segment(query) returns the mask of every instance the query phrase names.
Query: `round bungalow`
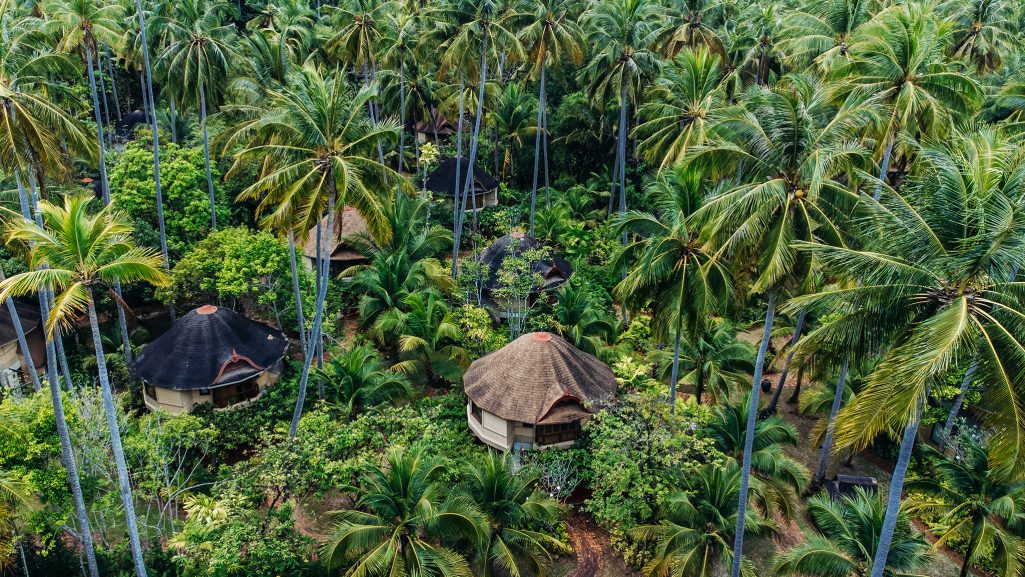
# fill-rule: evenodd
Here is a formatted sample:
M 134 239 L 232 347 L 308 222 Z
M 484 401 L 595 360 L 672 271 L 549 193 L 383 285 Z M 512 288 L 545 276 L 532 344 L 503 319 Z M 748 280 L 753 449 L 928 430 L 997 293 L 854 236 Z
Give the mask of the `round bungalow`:
M 320 232 L 320 247 L 317 241 L 317 226 L 310 229 L 307 240 L 303 247 L 303 261 L 308 270 L 314 270 L 316 262 L 321 259 L 322 252 L 318 253 L 318 248 L 322 251 L 326 248 L 330 259 L 330 272 L 331 276 L 337 276 L 351 267 L 367 262 L 366 257 L 357 250 L 351 241 L 355 235 L 365 235 L 368 231 L 367 221 L 352 207 L 345 206 L 343 210 L 336 214 L 333 223 L 333 234 L 329 234 L 327 227 L 327 216 L 323 217 L 319 228 Z
M 609 397 L 616 392 L 617 383 L 611 369 L 595 357 L 578 349 L 562 338 L 544 331 L 524 335 L 500 349 L 482 357 L 470 365 L 464 376 L 464 388 L 468 397 L 467 414 L 470 430 L 483 442 L 499 450 L 563 447 L 571 446 L 580 437 L 582 426 L 592 415 L 591 403 Z
M 465 179 L 470 167 L 469 161 L 464 157 L 458 158 L 449 158 L 443 161 L 439 165 L 426 179 L 424 187 L 439 197 L 453 200 L 457 187 L 461 195 L 465 184 Z M 473 172 L 472 189 L 467 198 L 465 211 L 473 211 L 498 205 L 498 196 L 499 180 L 477 167 Z M 457 183 L 457 166 L 459 170 L 459 177 Z
M 288 341 L 284 333 L 267 325 L 246 318 L 228 309 L 207 305 L 191 311 L 176 322 L 169 331 L 146 346 L 135 359 L 134 375 L 144 382 L 144 403 L 152 410 L 160 409 L 177 414 L 191 411 L 198 404 L 211 403 L 219 410 L 256 400 L 269 385 L 277 381 Z

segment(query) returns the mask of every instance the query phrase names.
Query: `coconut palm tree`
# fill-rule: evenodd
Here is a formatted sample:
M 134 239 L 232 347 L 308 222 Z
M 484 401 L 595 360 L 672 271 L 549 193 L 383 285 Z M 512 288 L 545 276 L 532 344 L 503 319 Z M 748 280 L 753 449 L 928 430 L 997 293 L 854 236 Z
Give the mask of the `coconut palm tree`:
M 685 157 L 692 147 L 704 144 L 714 116 L 726 106 L 726 96 L 721 86 L 723 78 L 719 57 L 701 48 L 694 49 L 686 48 L 663 66 L 658 75 L 646 92 L 644 102 L 638 110 L 640 120 L 634 132 L 639 153 L 650 163 L 658 163 L 660 170 L 679 162 Z
M 938 11 L 945 16 L 946 21 L 953 21 L 954 29 L 952 35 L 954 42 L 950 49 L 953 57 L 962 58 L 974 65 L 977 73 L 981 75 L 993 72 L 1003 65 L 1004 55 L 1011 51 L 1015 41 L 1014 4 L 1003 0 L 972 0 L 965 2 L 947 0 L 938 6 Z
M 580 65 L 583 60 L 584 36 L 579 24 L 571 17 L 568 0 L 539 0 L 534 4 L 531 22 L 521 31 L 521 42 L 527 49 L 527 78 L 538 80 L 539 86 L 537 119 L 536 123 L 534 164 L 531 193 L 530 230 L 532 235 L 537 193 L 537 188 L 541 155 L 544 160 L 544 182 L 546 194 L 546 206 L 550 203 L 547 115 L 547 73 L 549 66 L 556 70 L 565 63 Z
M 367 221 L 369 230 L 378 240 L 387 241 L 391 234 L 381 206 L 381 193 L 392 188 L 399 181 L 396 173 L 373 158 L 373 149 L 379 139 L 390 141 L 397 137 L 398 127 L 390 122 L 373 123 L 366 111 L 372 92 L 365 88 L 354 91 L 348 86 L 342 70 L 326 73 L 308 61 L 294 76 L 289 87 L 270 91 L 260 112 L 252 114 L 226 138 L 226 146 L 247 141 L 247 147 L 237 154 L 229 175 L 243 169 L 255 158 L 260 161 L 261 170 L 258 180 L 240 193 L 241 200 L 258 199 L 258 212 L 264 215 L 264 224 L 305 236 L 311 229 L 320 226 L 321 216 L 326 212 L 328 230 L 335 230 L 334 215 L 338 206 L 351 206 Z M 311 336 L 307 340 L 311 349 L 320 341 L 326 296 L 329 258 L 325 252 L 319 260 L 321 269 Z M 294 437 L 303 406 L 313 355 L 307 354 L 300 382 L 299 394 L 289 434 Z
M 525 15 L 512 6 L 505 6 L 494 0 L 454 0 L 442 3 L 433 15 L 438 20 L 440 32 L 446 39 L 439 48 L 442 54 L 439 70 L 440 75 L 452 70 L 458 71 L 460 104 L 470 55 L 478 55 L 480 59 L 477 76 L 478 90 L 474 125 L 468 158 L 469 166 L 474 167 L 477 160 L 481 125 L 484 115 L 485 88 L 487 84 L 489 59 L 500 64 L 512 64 L 524 58 L 525 54 L 522 46 L 513 30 L 523 23 Z M 452 278 L 458 274 L 458 249 L 461 241 L 467 199 L 472 186 L 474 169 L 463 175 L 457 174 L 456 186 L 460 186 L 458 180 L 462 179 L 462 192 L 456 191 L 454 213 L 456 222 L 454 237 Z M 462 106 L 460 106 L 458 133 L 462 133 Z M 461 150 L 456 154 L 461 156 Z
M 223 91 L 232 59 L 236 57 L 233 45 L 235 38 L 234 26 L 225 23 L 225 16 L 231 12 L 230 4 L 215 2 L 211 0 L 182 0 L 174 3 L 167 33 L 170 40 L 160 57 L 168 86 L 180 87 L 181 92 L 177 96 L 185 103 L 195 106 L 199 112 L 203 138 L 205 164 L 211 219 L 211 229 L 216 229 L 216 202 L 212 176 L 207 115 L 208 102 L 215 100 Z
M 864 106 L 862 100 L 852 96 L 837 107 L 830 103 L 830 89 L 811 77 L 787 77 L 771 88 L 752 86 L 742 104 L 724 113 L 714 129 L 718 137 L 703 146 L 695 148 L 687 163 L 708 175 L 741 175 L 712 195 L 694 215 L 696 221 L 706 223 L 703 235 L 715 251 L 715 260 L 731 256 L 749 259 L 756 266 L 750 292 L 764 294 L 767 307 L 763 333 L 755 364 L 753 383 L 760 383 L 776 310 L 775 300 L 784 287 L 800 288 L 811 283 L 811 260 L 791 247 L 798 238 L 843 247 L 851 240 L 848 219 L 860 200 L 855 188 L 859 178 L 871 165 L 869 150 L 852 140 L 856 134 L 879 119 L 874 109 Z M 750 464 L 750 451 L 758 410 L 759 386 L 753 388 L 747 433 L 748 445 L 742 462 L 746 477 Z M 742 550 L 743 526 L 736 528 L 737 550 Z M 739 557 L 734 564 L 731 577 L 739 577 Z M 792 138 L 779 139 L 778 134 L 789 134 Z M 742 498 L 747 492 L 746 483 L 741 492 Z M 737 520 L 741 525 L 746 518 L 742 515 Z
M 456 552 L 438 544 L 444 537 L 467 536 L 476 541 L 484 530 L 480 514 L 466 499 L 445 497 L 444 484 L 440 479 L 446 472 L 446 467 L 423 448 L 407 451 L 394 447 L 387 453 L 384 466 L 369 468 L 362 476 L 355 508 L 334 513 L 338 520 L 322 549 L 321 558 L 330 567 L 348 566 L 347 575 L 365 575 L 369 577 L 410 574 L 432 577 L 469 577 L 471 573 L 465 559 Z
M 540 130 L 539 125 L 533 122 L 533 108 L 535 104 L 519 84 L 509 83 L 505 87 L 494 108 L 488 115 L 489 119 L 497 132 L 496 146 L 504 149 L 501 153 L 501 166 L 497 167 L 501 180 L 505 180 L 508 171 L 511 177 L 513 166 L 513 155 L 515 151 L 523 146 L 524 139 Z
M 326 381 L 330 391 L 335 394 L 334 402 L 338 404 L 347 418 L 352 419 L 365 408 L 389 402 L 394 402 L 411 397 L 412 393 L 408 380 L 401 374 L 384 369 L 381 365 L 380 356 L 372 346 L 364 344 L 352 347 L 338 354 L 333 355 L 326 367 L 317 373 Z
M 1025 572 L 1025 541 L 1016 530 L 1025 519 L 1021 511 L 1025 503 L 1025 480 L 1002 477 L 992 468 L 984 443 L 969 441 L 960 446 L 955 459 L 948 459 L 927 444 L 923 449 L 929 461 L 929 475 L 909 481 L 906 486 L 911 491 L 926 495 L 912 501 L 909 511 L 913 513 L 925 513 L 937 519 L 936 525 L 943 535 L 933 547 L 939 548 L 955 538 L 966 543 L 959 576 L 967 577 L 972 564 L 977 562 L 985 555 L 999 575 L 1014 576 Z
M 784 454 L 783 445 L 798 446 L 799 440 L 796 428 L 782 417 L 772 415 L 757 421 L 751 457 L 751 467 L 753 474 L 761 480 L 763 493 L 773 492 L 773 502 L 786 519 L 796 514 L 791 505 L 796 495 L 800 495 L 808 485 L 809 477 L 807 470 L 800 463 Z M 746 429 L 750 404 L 749 393 L 720 403 L 713 408 L 712 417 L 707 426 L 707 432 L 718 450 L 739 463 L 744 454 Z
M 444 382 L 453 383 L 461 382 L 462 371 L 468 363 L 467 352 L 455 343 L 461 338 L 461 332 L 453 314 L 443 298 L 434 291 L 416 291 L 405 297 L 403 303 L 406 310 L 394 309 L 379 319 L 377 330 L 396 335 L 401 360 L 393 365 L 393 369 L 413 377 L 427 385 L 436 387 Z
M 678 380 L 681 345 L 684 340 L 692 341 L 701 332 L 705 321 L 717 307 L 719 298 L 730 291 L 728 272 L 706 251 L 689 219 L 700 204 L 697 176 L 681 169 L 661 174 L 652 189 L 657 213 L 630 212 L 620 219 L 617 230 L 635 235 L 636 240 L 627 246 L 622 257 L 634 263 L 614 291 L 625 305 L 643 305 L 650 300 L 654 315 L 653 329 L 657 339 L 674 339 L 672 370 L 670 381 L 669 403 L 674 407 Z
M 554 331 L 582 351 L 596 355 L 612 340 L 616 332 L 617 324 L 599 305 L 584 288 L 578 286 L 570 281 L 554 291 L 555 303 L 553 314 L 555 322 Z
M 915 137 L 943 133 L 955 118 L 971 116 L 981 98 L 980 88 L 977 82 L 945 61 L 943 51 L 945 47 L 944 27 L 929 3 L 910 2 L 896 4 L 879 13 L 853 35 L 848 50 L 852 60 L 846 65 L 835 68 L 835 74 L 845 85 L 871 95 L 885 115 L 881 128 L 883 150 L 880 165 L 879 180 L 873 196 L 878 200 L 883 183 L 887 177 L 897 136 L 901 131 L 910 130 Z
M 439 225 L 427 226 L 430 207 L 429 201 L 419 196 L 411 196 L 401 192 L 392 195 L 392 200 L 382 208 L 392 234 L 388 241 L 383 242 L 375 238 L 370 233 L 361 231 L 349 237 L 348 242 L 353 249 L 373 261 L 378 258 L 385 258 L 402 253 L 413 263 L 436 258 L 446 250 L 452 241 L 452 232 Z M 440 269 L 440 263 L 430 263 L 436 266 Z
M 710 390 L 713 401 L 720 401 L 729 397 L 749 382 L 753 367 L 756 351 L 754 346 L 738 337 L 734 326 L 723 318 L 714 318 L 706 323 L 701 333 L 681 342 L 679 383 L 693 387 L 695 399 L 700 402 Z M 670 354 L 665 352 L 651 353 L 660 368 L 659 377 L 663 380 L 668 379 L 672 364 L 670 356 L 668 362 L 662 362 L 661 358 Z
M 735 556 L 731 543 L 736 523 L 742 474 L 735 461 L 729 460 L 725 465 L 709 464 L 702 466 L 697 473 L 685 476 L 682 481 L 681 491 L 670 497 L 663 508 L 665 519 L 658 525 L 642 525 L 632 532 L 638 539 L 656 541 L 652 559 L 644 566 L 643 573 L 650 577 L 666 575 L 684 575 L 696 577 L 711 577 L 720 574 L 722 567 L 733 564 Z M 744 525 L 752 535 L 769 535 L 777 530 L 770 518 L 761 517 L 746 509 L 747 521 Z M 744 577 L 754 576 L 753 567 L 748 559 L 741 562 Z
M 711 0 L 685 0 L 677 5 L 673 5 L 670 9 L 671 26 L 664 31 L 664 38 L 660 39 L 659 44 L 663 45 L 663 52 L 671 58 L 675 58 L 679 53 L 688 48 L 696 50 L 703 49 L 712 53 L 723 54 L 723 44 L 716 25 L 715 13 L 722 3 Z M 723 22 L 730 21 L 724 17 Z
M 88 212 L 90 195 L 67 195 L 62 207 L 43 201 L 38 206 L 43 226 L 20 218 L 11 222 L 8 229 L 8 240 L 30 246 L 30 270 L 11 277 L 0 284 L 0 300 L 30 293 L 47 292 L 56 296 L 45 329 L 51 337 L 59 327 L 68 329 L 80 313 L 87 310 L 91 328 L 100 383 L 118 478 L 118 482 L 137 576 L 146 577 L 146 572 L 135 512 L 131 484 L 112 395 L 95 306 L 94 289 L 111 290 L 115 281 L 123 283 L 141 281 L 157 285 L 165 284 L 168 280 L 159 254 L 134 245 L 131 239 L 132 230 L 126 219 L 108 206 L 95 213 Z
M 780 555 L 775 563 L 774 572 L 782 577 L 854 577 L 865 575 L 873 563 L 872 553 L 876 548 L 886 509 L 883 500 L 858 489 L 854 495 L 835 500 L 824 494 L 813 496 L 808 503 L 808 513 L 817 531 L 807 541 Z M 929 559 L 929 546 L 921 535 L 911 528 L 906 510 L 902 508 L 898 516 L 899 528 L 892 543 L 892 553 L 886 563 L 886 577 L 912 574 L 925 568 Z
M 406 311 L 405 298 L 415 293 L 438 289 L 450 289 L 454 286 L 439 262 L 433 259 L 413 261 L 407 251 L 400 251 L 393 254 L 377 256 L 369 265 L 361 266 L 352 279 L 352 286 L 361 296 L 358 306 L 361 322 L 361 330 L 366 330 L 382 344 L 391 345 L 399 336 L 385 329 L 381 324 L 382 318 L 392 311 Z
M 1020 400 L 1013 375 L 1025 365 L 1025 355 L 1017 337 L 1025 305 L 1012 273 L 1022 260 L 1021 234 L 1025 233 L 1025 222 L 1017 215 L 1021 195 L 1021 163 L 992 163 L 988 151 L 1007 146 L 991 129 L 921 146 L 915 152 L 919 159 L 918 168 L 901 192 L 889 191 L 875 210 L 873 240 L 860 250 L 798 242 L 799 250 L 815 257 L 826 273 L 844 285 L 795 299 L 791 306 L 809 306 L 840 313 L 807 336 L 810 344 L 821 342 L 848 348 L 884 350 L 879 364 L 855 399 L 837 414 L 837 448 L 862 448 L 882 432 L 904 431 L 891 485 L 886 518 L 871 577 L 882 576 L 896 521 L 896 514 L 929 383 L 951 372 L 957 360 L 977 358 L 979 382 L 984 384 L 980 405 L 985 423 L 1003 432 L 994 437 L 990 447 L 991 463 L 998 474 L 1021 475 L 1025 445 L 1025 420 L 1017 410 Z
M 632 104 L 636 105 L 644 85 L 655 75 L 658 65 L 658 56 L 651 48 L 661 32 L 661 5 L 651 0 L 604 0 L 596 3 L 583 17 L 588 42 L 596 48 L 584 71 L 591 81 L 588 90 L 595 108 L 604 108 L 614 97 L 619 110 L 616 156 L 613 172 L 618 178 L 619 196 L 619 211 L 622 219 L 626 212 L 625 174 L 628 131 L 628 110 Z M 622 244 L 626 244 L 625 230 Z
M 466 495 L 485 518 L 487 530 L 480 542 L 478 555 L 479 573 L 482 577 L 498 574 L 519 577 L 525 575 L 545 576 L 545 566 L 551 557 L 549 550 L 559 547 L 558 540 L 545 532 L 533 529 L 539 525 L 556 523 L 562 509 L 558 502 L 537 489 L 538 476 L 526 468 L 514 469 L 510 457 L 493 451 L 487 451 L 483 456 L 466 467 L 466 480 L 458 491 Z
M 779 48 L 785 56 L 784 63 L 793 66 L 812 64 L 821 71 L 826 72 L 848 63 L 850 58 L 849 46 L 855 33 L 881 9 L 881 0 L 830 0 L 826 1 L 810 0 L 803 3 L 799 9 L 784 15 L 781 22 Z
M 117 45 L 120 39 L 120 29 L 123 10 L 119 4 L 98 2 L 94 0 L 47 0 L 43 8 L 50 18 L 45 22 L 44 28 L 58 39 L 57 48 L 62 52 L 80 52 L 86 64 L 95 121 L 97 126 L 98 156 L 98 167 L 101 183 L 102 194 L 105 202 L 110 202 L 105 159 L 105 141 L 103 124 L 98 96 L 95 63 L 99 62 L 99 46 L 104 45 Z

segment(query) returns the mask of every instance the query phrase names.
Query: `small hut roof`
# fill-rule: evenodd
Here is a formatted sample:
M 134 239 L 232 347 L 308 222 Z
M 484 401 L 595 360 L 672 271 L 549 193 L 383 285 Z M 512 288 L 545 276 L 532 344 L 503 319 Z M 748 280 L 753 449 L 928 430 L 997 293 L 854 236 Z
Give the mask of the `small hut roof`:
M 177 390 L 192 390 L 227 385 L 256 376 L 277 364 L 284 356 L 288 343 L 284 333 L 265 324 L 248 319 L 228 309 L 207 305 L 191 311 L 173 324 L 171 329 L 144 348 L 134 360 L 134 374 L 151 385 Z
M 332 260 L 355 260 L 364 259 L 363 255 L 349 247 L 345 237 L 368 232 L 368 226 L 366 221 L 359 212 L 351 207 L 345 207 L 340 215 L 336 214 L 334 225 L 334 235 L 329 235 L 327 228 L 327 219 L 326 215 L 321 221 L 321 242 L 326 244 L 331 236 L 331 243 L 329 247 Z M 309 231 L 308 238 L 303 248 L 305 256 L 312 259 L 317 259 L 317 243 L 316 226 Z
M 581 403 L 596 400 L 616 393 L 617 383 L 611 369 L 597 358 L 578 349 L 562 338 L 547 332 L 525 334 L 499 350 L 488 354 L 473 362 L 464 375 L 465 394 L 476 404 L 485 410 L 507 420 L 542 424 L 575 421 L 585 414 Z
M 498 273 L 504 261 L 512 252 L 515 245 L 515 250 L 520 253 L 540 245 L 535 239 L 522 233 L 514 232 L 498 239 L 486 248 L 481 254 L 481 262 L 488 268 L 488 275 L 484 287 L 488 290 L 495 290 L 498 286 Z M 540 274 L 545 280 L 540 290 L 546 290 L 558 287 L 567 281 L 573 272 L 572 266 L 564 259 L 553 252 L 550 259 L 535 262 L 532 267 L 534 272 Z
M 425 180 L 425 187 L 432 192 L 449 196 L 453 196 L 456 184 L 456 172 L 457 162 L 460 167 L 460 180 L 464 179 L 469 170 L 469 161 L 465 157 L 453 158 L 445 159 Z M 478 167 L 474 171 L 474 195 L 496 189 L 499 185 L 499 181 Z M 466 181 L 457 183 L 461 190 Z
M 41 316 L 38 304 L 32 304 L 15 300 L 14 302 L 16 311 L 23 329 L 24 333 L 28 334 L 40 325 L 41 320 Z M 17 333 L 12 318 L 6 305 L 0 306 L 0 344 L 5 345 L 17 340 Z
M 143 111 L 133 111 L 122 115 L 122 118 L 115 123 L 114 128 L 115 136 L 120 139 L 125 140 L 130 138 L 134 129 L 139 125 L 149 122 L 147 116 Z
M 432 109 L 430 119 L 421 120 L 416 122 L 414 127 L 417 132 L 428 134 L 433 134 L 436 126 L 437 132 L 439 136 L 448 136 L 456 133 L 458 129 L 457 125 L 453 124 L 446 116 L 435 109 Z

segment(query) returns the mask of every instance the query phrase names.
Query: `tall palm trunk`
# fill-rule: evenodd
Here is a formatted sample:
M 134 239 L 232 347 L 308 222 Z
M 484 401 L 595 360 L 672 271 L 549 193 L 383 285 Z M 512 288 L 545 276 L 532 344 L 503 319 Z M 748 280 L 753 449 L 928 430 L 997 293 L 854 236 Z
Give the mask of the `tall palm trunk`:
M 464 101 L 465 80 L 462 72 L 460 72 L 459 82 L 457 139 L 456 176 L 454 181 L 453 200 L 453 231 L 461 226 L 461 207 L 459 185 L 461 178 L 462 142 L 465 112 Z M 453 258 L 451 276 L 454 281 L 458 273 L 458 259 L 460 244 L 454 235 L 453 252 Z M 436 125 L 437 115 L 431 121 Z
M 890 485 L 887 501 L 887 506 L 877 547 L 873 560 L 873 564 L 870 577 L 884 577 L 887 559 L 898 519 L 903 487 L 919 426 L 924 403 L 920 400 L 913 420 L 906 427 L 903 433 L 897 462 L 894 469 Z
M 545 94 L 545 100 L 540 103 L 544 110 L 542 118 L 543 126 L 542 142 L 544 169 L 544 180 L 546 200 L 546 207 L 551 207 L 551 189 L 549 179 L 549 166 L 548 143 L 549 134 L 548 127 L 547 91 Z
M 306 330 L 303 309 L 303 301 L 299 283 L 294 232 L 290 229 L 288 235 L 289 254 L 294 298 L 295 302 L 301 348 L 303 353 L 304 357 L 308 354 L 308 347 L 306 339 Z
M 670 413 L 675 413 L 675 403 L 677 395 L 677 384 L 679 377 L 679 363 L 682 334 L 682 327 L 677 327 L 673 355 L 673 359 L 671 371 L 669 399 L 670 405 Z M 700 398 L 697 400 L 700 402 Z
M 152 120 L 153 127 L 152 136 L 152 142 L 154 170 L 154 179 L 159 237 L 164 267 L 170 268 L 167 245 L 166 230 L 163 209 L 163 200 L 160 180 L 159 137 L 156 127 L 156 111 L 151 105 L 148 117 Z M 143 9 L 141 0 L 135 0 L 138 21 L 140 28 L 140 35 L 146 75 L 146 82 L 144 88 L 144 97 L 152 103 L 153 99 L 152 70 L 150 60 Z M 173 304 L 169 306 L 171 321 L 175 319 L 175 311 Z
M 289 441 L 293 440 L 297 432 L 299 421 L 303 411 L 308 383 L 315 354 L 306 354 L 300 380 L 297 399 L 289 429 Z M 319 274 L 315 312 L 311 334 L 308 343 L 311 352 L 322 337 L 322 325 L 327 288 L 327 280 L 328 274 Z M 333 231 L 336 197 L 336 192 L 333 174 L 329 168 L 327 177 L 330 191 L 328 200 L 327 231 Z M 330 256 L 328 250 L 331 243 L 323 243 L 322 251 L 319 255 L 318 267 L 322 267 L 321 262 L 329 262 Z
M 121 438 L 120 427 L 118 422 L 108 375 L 93 295 L 91 287 L 86 286 L 88 313 L 98 371 L 101 390 L 118 478 L 120 496 L 124 507 L 130 545 L 137 577 L 146 577 L 147 575 L 139 534 L 130 479 Z
M 101 101 L 103 108 L 103 113 L 105 122 L 108 127 L 111 126 L 111 117 L 109 108 L 108 95 L 107 91 L 102 57 L 97 50 L 97 73 L 99 82 L 100 92 L 103 96 Z M 106 131 L 106 142 L 108 147 L 113 147 L 112 130 Z
M 959 392 L 954 401 L 951 408 L 938 441 L 938 445 L 941 451 L 945 448 L 946 444 L 953 429 L 955 421 L 960 411 L 966 393 L 971 383 L 971 377 L 976 370 L 979 362 L 976 358 L 969 367 L 962 381 Z
M 881 195 L 883 183 L 886 182 L 890 162 L 895 141 L 895 134 L 889 134 L 881 162 L 879 177 L 879 181 L 876 185 L 873 195 L 874 200 L 879 201 Z
M 405 97 L 404 74 L 404 52 L 400 57 L 398 71 L 400 106 L 400 131 L 398 155 L 398 170 L 401 174 L 404 168 L 404 146 L 406 134 L 406 112 Z
M 535 154 L 533 170 L 532 190 L 530 200 L 529 230 L 532 238 L 534 234 L 534 227 L 539 167 L 541 152 L 541 140 L 543 128 L 543 115 L 545 96 L 545 68 L 542 63 L 540 75 L 539 101 L 537 118 L 535 144 Z
M 91 37 L 87 31 L 85 47 L 87 71 L 94 111 L 94 117 L 97 127 L 97 135 L 99 147 L 99 171 L 101 183 L 101 193 L 104 204 L 108 204 L 110 199 L 105 162 L 105 144 L 103 123 L 101 117 L 101 112 L 96 83 L 95 73 L 93 63 L 93 43 Z
M 25 362 L 24 370 L 29 374 L 31 382 L 35 391 L 40 390 L 41 386 L 39 378 L 35 368 L 35 364 L 29 348 L 23 327 L 13 299 L 8 298 L 5 302 L 6 306 L 16 333 L 18 345 Z M 4 281 L 6 277 L 2 269 L 0 269 L 0 282 Z
M 821 450 L 817 468 L 812 480 L 811 486 L 814 488 L 820 487 L 825 475 L 834 437 L 836 417 L 843 399 L 848 371 L 849 365 L 849 356 L 844 360 L 838 380 L 830 412 L 827 423 L 826 433 Z
M 760 383 L 762 378 L 766 354 L 771 337 L 772 326 L 774 321 L 775 311 L 776 289 L 768 291 L 766 298 L 767 309 L 762 337 L 755 363 L 743 454 L 742 473 L 733 551 L 733 559 L 731 577 L 740 577 L 741 562 L 743 555 L 744 536 L 751 471 L 751 463 L 757 416 L 758 416 Z
M 465 207 L 468 194 L 473 194 L 473 218 L 476 223 L 476 197 L 474 187 L 475 164 L 478 150 L 480 131 L 483 113 L 484 92 L 487 79 L 487 28 L 485 28 L 482 35 L 481 46 L 481 63 L 479 85 L 473 135 L 471 143 L 467 174 L 465 175 L 460 210 L 460 222 L 455 234 L 455 242 L 458 247 L 465 221 Z
M 177 144 L 178 141 L 177 136 L 177 123 L 176 110 L 173 96 L 169 95 L 168 100 L 170 116 L 171 142 Z
M 109 46 L 105 46 L 106 65 L 111 85 L 111 90 L 113 97 L 115 114 L 118 121 L 122 120 L 122 114 L 116 79 L 112 65 Z
M 802 385 L 804 372 L 807 365 L 806 363 L 802 363 L 798 369 L 796 380 L 796 385 L 793 392 L 787 400 L 788 404 L 795 404 L 799 401 Z
M 627 126 L 627 85 L 623 83 L 620 90 L 620 115 L 618 148 L 619 166 L 619 213 L 621 218 L 625 217 L 627 200 L 625 190 L 626 154 Z M 629 317 L 627 311 L 626 306 L 621 307 L 622 319 L 624 323 L 629 322 Z M 627 231 L 624 229 L 621 240 L 623 246 L 625 247 L 627 243 Z M 627 274 L 625 265 L 622 270 L 621 278 L 625 279 Z
M 85 551 L 89 577 L 99 577 L 92 532 L 80 482 L 76 459 L 62 402 L 62 397 L 57 378 L 48 378 L 48 384 L 61 450 L 61 460 L 67 472 L 82 546 Z M 51 373 L 56 372 L 51 369 Z
M 205 166 L 210 208 L 211 230 L 217 230 L 215 194 L 213 186 L 209 146 L 205 90 L 203 83 L 200 81 L 199 86 L 201 122 L 202 128 Z
M 795 325 L 794 333 L 789 346 L 790 348 L 780 375 L 777 386 L 772 395 L 770 403 L 763 412 L 762 416 L 768 416 L 776 413 L 778 403 L 787 378 L 790 366 L 796 350 L 796 345 L 800 338 L 802 332 L 806 314 L 806 309 L 802 308 L 799 312 Z

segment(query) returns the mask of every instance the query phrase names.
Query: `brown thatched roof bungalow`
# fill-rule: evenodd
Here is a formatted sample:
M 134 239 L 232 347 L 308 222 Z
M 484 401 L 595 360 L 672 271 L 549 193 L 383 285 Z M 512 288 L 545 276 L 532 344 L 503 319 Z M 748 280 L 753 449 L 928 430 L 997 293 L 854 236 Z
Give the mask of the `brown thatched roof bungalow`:
M 177 414 L 191 411 L 197 404 L 210 403 L 220 409 L 241 405 L 257 399 L 268 386 L 276 382 L 288 342 L 283 332 L 267 325 L 248 319 L 228 309 L 206 304 L 186 314 L 165 333 L 143 348 L 134 361 L 133 372 L 144 384 L 144 403 L 152 410 L 160 409 Z
M 0 378 L 3 385 L 12 388 L 28 381 L 27 368 L 31 365 L 38 375 L 45 373 L 46 364 L 45 336 L 43 332 L 40 310 L 37 303 L 15 301 L 14 308 L 26 337 L 32 363 L 29 363 L 19 345 L 16 331 L 12 316 L 6 305 L 0 305 Z
M 467 416 L 470 429 L 483 442 L 500 450 L 560 447 L 570 447 L 580 436 L 582 426 L 592 415 L 591 403 L 613 395 L 618 387 L 611 369 L 597 358 L 578 349 L 562 338 L 543 331 L 524 335 L 500 349 L 482 357 L 470 365 L 464 376 L 464 388 L 468 397 Z
M 452 158 L 442 161 L 439 165 L 427 178 L 424 184 L 425 188 L 441 198 L 453 199 L 457 185 L 461 195 L 465 184 L 465 179 L 470 167 L 469 160 L 464 157 Z M 478 210 L 498 205 L 498 196 L 499 180 L 479 168 L 475 168 L 473 172 L 473 186 L 467 198 L 466 211 Z M 459 180 L 457 184 L 457 166 L 459 170 Z
M 353 207 L 346 207 L 340 213 L 336 214 L 334 219 L 333 234 L 329 234 L 326 215 L 322 220 L 320 228 L 321 234 L 322 252 L 325 244 L 329 244 L 328 249 L 331 256 L 330 273 L 336 276 L 350 267 L 366 262 L 366 257 L 354 249 L 353 245 L 347 240 L 354 235 L 368 233 L 368 226 L 366 220 Z M 313 227 L 309 232 L 308 238 L 303 248 L 303 262 L 312 271 L 318 257 L 317 248 L 317 227 Z
M 455 134 L 458 130 L 458 124 L 451 121 L 444 115 L 435 109 L 432 109 L 430 119 L 421 120 L 416 122 L 414 126 L 418 140 L 422 143 L 434 139 L 436 135 L 439 138 L 446 138 Z M 467 128 L 465 124 L 469 124 L 464 122 L 464 132 Z

